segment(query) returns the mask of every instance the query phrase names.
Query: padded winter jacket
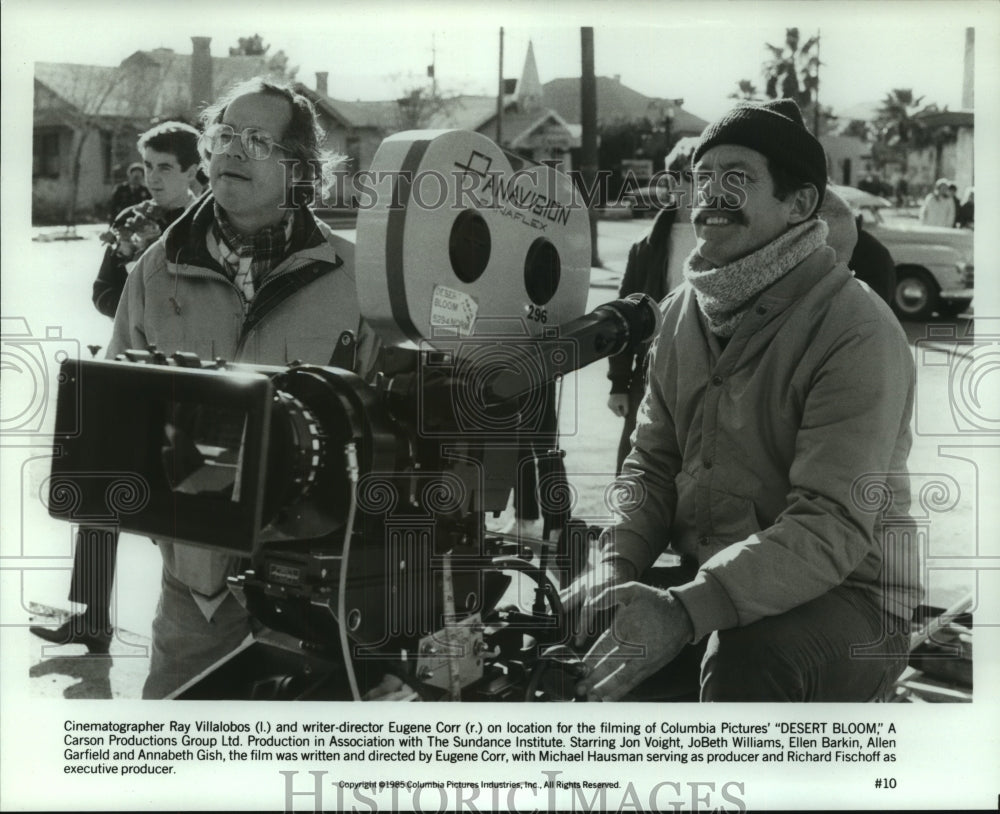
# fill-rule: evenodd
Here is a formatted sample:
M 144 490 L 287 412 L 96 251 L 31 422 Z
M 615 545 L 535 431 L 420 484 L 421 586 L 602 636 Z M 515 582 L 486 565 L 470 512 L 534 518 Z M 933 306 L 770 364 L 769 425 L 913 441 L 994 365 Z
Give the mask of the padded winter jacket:
M 621 477 L 633 479 L 632 500 L 612 532 L 605 559 L 624 558 L 641 573 L 668 547 L 700 565 L 695 580 L 673 590 L 693 619 L 696 641 L 713 630 L 746 625 L 762 617 L 781 614 L 842 584 L 859 586 L 883 598 L 889 613 L 908 620 L 920 597 L 916 535 L 898 531 L 908 521 L 909 489 L 906 461 L 910 447 L 915 368 L 904 333 L 885 303 L 855 278 L 830 247 L 822 247 L 759 295 L 724 349 L 709 331 L 692 288 L 686 282 L 661 303 L 664 320 L 650 354 L 647 392 L 639 409 L 633 449 Z M 891 506 L 881 498 L 891 492 Z
M 196 353 L 203 359 L 221 358 L 244 363 L 283 365 L 295 360 L 324 365 L 329 363 L 342 330 L 353 330 L 358 338 L 358 372 L 365 377 L 372 371 L 379 344 L 373 331 L 361 320 L 355 283 L 352 243 L 336 236 L 306 209 L 297 211 L 287 257 L 263 279 L 250 303 L 207 251 L 206 236 L 213 219 L 212 196 L 208 193 L 167 230 L 163 237 L 145 252 L 128 278 L 116 316 L 108 358 L 130 348 L 145 348 L 151 344 L 168 355 L 176 350 Z M 203 549 L 160 541 L 166 569 L 181 582 L 203 596 L 216 596 L 225 588 L 226 578 L 237 571 L 238 560 Z

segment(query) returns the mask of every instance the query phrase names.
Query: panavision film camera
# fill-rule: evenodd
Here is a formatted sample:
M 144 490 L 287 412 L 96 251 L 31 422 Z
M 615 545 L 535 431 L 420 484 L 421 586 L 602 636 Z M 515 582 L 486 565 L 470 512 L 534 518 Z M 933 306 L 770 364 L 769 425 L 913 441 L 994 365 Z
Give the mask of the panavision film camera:
M 572 698 L 577 670 L 557 589 L 582 570 L 594 533 L 555 501 L 543 507 L 551 541 L 529 541 L 487 531 L 485 519 L 504 510 L 530 450 L 550 456 L 553 396 L 564 374 L 651 339 L 659 312 L 648 297 L 612 302 L 584 315 L 590 275 L 589 217 L 567 177 L 548 166 L 523 163 L 480 135 L 462 131 L 413 131 L 386 138 L 372 163 L 376 194 L 358 216 L 355 256 L 361 311 L 384 343 L 381 370 L 369 381 L 337 365 L 241 366 L 162 349 L 130 351 L 115 361 L 66 361 L 61 371 L 49 513 L 74 522 L 106 522 L 110 512 L 122 530 L 237 555 L 247 566 L 229 585 L 265 632 L 177 693 L 180 698 L 367 698 L 392 685 L 423 699 L 528 700 Z

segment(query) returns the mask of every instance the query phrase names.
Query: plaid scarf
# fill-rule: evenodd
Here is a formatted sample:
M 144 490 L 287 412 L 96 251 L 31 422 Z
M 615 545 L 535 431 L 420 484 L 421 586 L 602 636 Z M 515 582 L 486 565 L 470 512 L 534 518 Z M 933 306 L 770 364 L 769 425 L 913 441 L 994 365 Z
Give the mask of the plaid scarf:
M 825 244 L 829 228 L 823 220 L 810 220 L 787 231 L 773 241 L 748 255 L 721 267 L 714 267 L 697 253 L 697 248 L 687 259 L 684 269 L 684 277 L 695 289 L 698 306 L 707 320 L 712 333 L 719 337 L 732 337 L 756 296 Z
M 245 300 L 249 303 L 265 277 L 284 259 L 291 236 L 294 222 L 294 210 L 287 213 L 280 223 L 266 228 L 249 237 L 242 236 L 233 229 L 224 211 L 215 202 L 212 235 L 217 245 L 222 266 L 228 276 L 243 293 Z

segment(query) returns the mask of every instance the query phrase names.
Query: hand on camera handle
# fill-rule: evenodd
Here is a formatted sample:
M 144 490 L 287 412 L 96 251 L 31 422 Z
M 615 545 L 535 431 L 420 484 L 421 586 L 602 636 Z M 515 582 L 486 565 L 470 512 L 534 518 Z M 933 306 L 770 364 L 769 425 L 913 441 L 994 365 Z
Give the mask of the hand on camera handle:
M 573 645 L 578 648 L 606 628 L 610 620 L 601 617 L 601 613 L 594 604 L 594 600 L 609 588 L 635 579 L 638 575 L 634 566 L 624 559 L 616 558 L 599 564 L 581 575 L 563 591 L 561 597 L 565 613 L 572 621 Z
M 588 603 L 594 613 L 615 609 L 614 622 L 596 641 L 584 658 L 586 676 L 576 686 L 576 696 L 592 701 L 619 700 L 643 681 L 671 662 L 693 637 L 693 625 L 685 608 L 670 592 L 637 582 L 625 582 L 610 586 Z
M 626 393 L 611 393 L 608 398 L 607 405 L 613 414 L 620 417 L 624 417 L 627 413 L 629 408 L 629 395 Z

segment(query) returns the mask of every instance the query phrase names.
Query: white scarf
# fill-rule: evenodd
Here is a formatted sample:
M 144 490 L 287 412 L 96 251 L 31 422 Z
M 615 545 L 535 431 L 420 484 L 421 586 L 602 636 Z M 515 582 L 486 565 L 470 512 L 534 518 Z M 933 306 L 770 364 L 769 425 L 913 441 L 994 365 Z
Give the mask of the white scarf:
M 687 259 L 684 270 L 685 278 L 695 290 L 699 307 L 707 319 L 712 333 L 723 338 L 731 337 L 756 296 L 826 243 L 829 228 L 823 220 L 813 219 L 790 229 L 771 242 L 752 253 L 722 267 L 714 267 L 695 250 Z

